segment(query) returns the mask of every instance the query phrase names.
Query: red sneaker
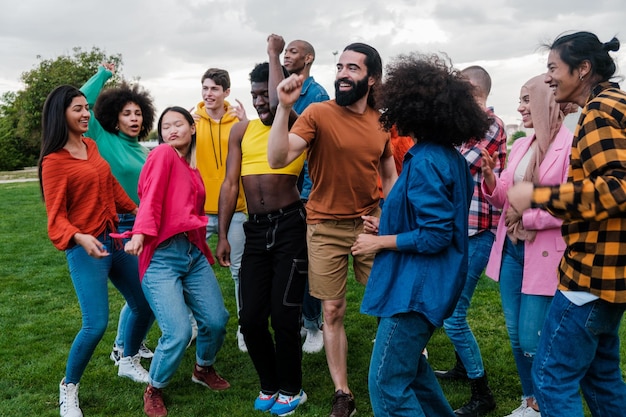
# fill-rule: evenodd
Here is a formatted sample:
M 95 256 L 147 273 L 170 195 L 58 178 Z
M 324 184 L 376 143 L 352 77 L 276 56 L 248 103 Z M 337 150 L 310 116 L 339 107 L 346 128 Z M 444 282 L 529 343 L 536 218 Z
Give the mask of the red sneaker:
M 149 384 L 146 389 L 143 396 L 144 404 L 144 413 L 149 417 L 166 417 L 168 413 L 163 401 L 162 393 L 161 389 L 156 388 Z
M 207 367 L 202 367 L 196 364 L 193 371 L 192 377 L 192 381 L 199 384 L 203 385 L 215 391 L 221 391 L 230 388 L 229 382 L 219 376 L 212 365 Z

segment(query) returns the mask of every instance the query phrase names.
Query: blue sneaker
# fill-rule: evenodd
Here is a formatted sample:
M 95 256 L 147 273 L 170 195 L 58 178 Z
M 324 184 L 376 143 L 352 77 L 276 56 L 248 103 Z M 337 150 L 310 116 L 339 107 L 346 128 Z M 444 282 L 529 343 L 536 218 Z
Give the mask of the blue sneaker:
M 294 396 L 290 396 L 282 394 L 279 394 L 278 398 L 273 405 L 270 410 L 271 414 L 274 414 L 280 416 L 284 416 L 289 415 L 293 413 L 297 407 L 306 402 L 307 396 L 305 392 L 302 389 L 299 394 Z
M 265 394 L 262 392 L 260 392 L 258 397 L 255 400 L 254 405 L 254 409 L 264 412 L 270 410 L 275 403 L 278 397 L 278 393 L 270 394 Z

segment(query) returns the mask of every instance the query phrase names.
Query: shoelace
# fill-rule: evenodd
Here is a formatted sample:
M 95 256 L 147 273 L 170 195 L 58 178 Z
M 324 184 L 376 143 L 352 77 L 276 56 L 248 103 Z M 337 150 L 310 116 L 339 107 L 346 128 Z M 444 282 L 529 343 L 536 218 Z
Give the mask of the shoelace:
M 162 398 L 160 394 L 156 389 L 153 389 L 148 392 L 149 405 L 152 409 L 156 408 L 161 408 L 162 404 Z

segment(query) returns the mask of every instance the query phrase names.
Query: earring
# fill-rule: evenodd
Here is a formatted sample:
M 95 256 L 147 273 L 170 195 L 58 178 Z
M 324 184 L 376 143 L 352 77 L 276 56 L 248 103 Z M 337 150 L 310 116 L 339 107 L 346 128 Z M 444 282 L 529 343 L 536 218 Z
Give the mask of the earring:
M 119 131 L 119 125 L 117 125 L 116 124 L 115 129 Z
M 583 81 L 584 80 L 584 76 L 582 75 L 580 75 L 579 78 L 580 81 Z

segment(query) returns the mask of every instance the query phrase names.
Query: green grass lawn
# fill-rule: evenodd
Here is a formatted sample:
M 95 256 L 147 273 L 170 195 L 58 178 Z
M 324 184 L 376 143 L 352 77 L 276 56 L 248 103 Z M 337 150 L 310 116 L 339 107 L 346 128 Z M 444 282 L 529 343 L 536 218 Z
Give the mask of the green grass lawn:
M 45 209 L 36 183 L 0 184 L 0 352 L 0 416 L 58 416 L 58 383 L 63 376 L 69 347 L 80 326 L 80 311 L 68 272 L 64 254 L 54 248 L 47 237 Z M 258 380 L 249 357 L 237 349 L 234 287 L 228 269 L 214 266 L 230 315 L 225 343 L 218 356 L 216 368 L 231 384 L 233 388 L 218 394 L 191 382 L 190 377 L 195 357 L 193 349 L 189 349 L 178 372 L 164 393 L 170 416 L 252 416 L 261 414 L 253 411 L 252 403 L 259 390 Z M 468 317 L 481 347 L 498 408 L 488 416 L 504 416 L 518 406 L 521 390 L 504 324 L 497 284 L 488 279 L 481 279 Z M 111 286 L 109 291 L 111 309 L 109 326 L 81 380 L 80 401 L 85 416 L 142 416 L 142 385 L 117 376 L 117 369 L 108 358 L 115 335 L 118 315 L 123 302 L 121 295 Z M 350 348 L 348 362 L 350 384 L 355 396 L 359 416 L 372 416 L 367 387 L 368 364 L 376 329 L 376 319 L 358 313 L 364 288 L 351 280 L 348 287 L 348 307 L 346 326 Z M 303 361 L 303 383 L 310 400 L 293 415 L 310 416 L 328 416 L 333 389 L 324 353 L 305 355 Z M 453 348 L 442 330 L 437 330 L 428 347 L 430 362 L 434 369 L 448 369 L 454 362 Z M 453 407 L 460 407 L 469 397 L 469 386 L 463 383 L 445 382 L 442 387 Z M 148 345 L 154 349 L 159 336 L 158 326 L 154 326 L 148 337 Z

